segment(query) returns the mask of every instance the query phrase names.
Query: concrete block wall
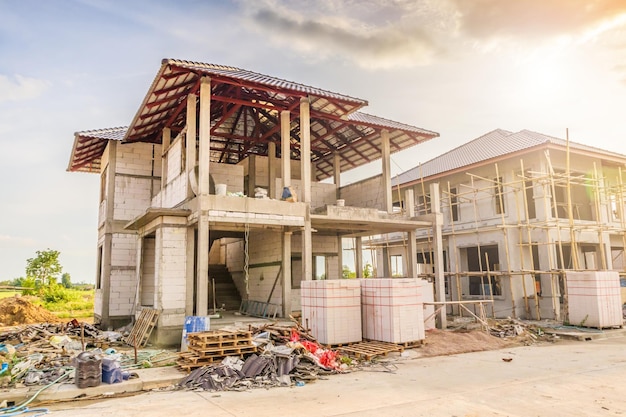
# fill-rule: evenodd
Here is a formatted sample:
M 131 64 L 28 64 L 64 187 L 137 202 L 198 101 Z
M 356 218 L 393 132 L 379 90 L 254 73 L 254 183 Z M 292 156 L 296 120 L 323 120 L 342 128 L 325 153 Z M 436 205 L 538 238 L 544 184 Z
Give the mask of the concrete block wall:
M 151 203 L 151 178 L 140 178 L 128 176 L 116 176 L 115 181 L 115 187 L 116 193 L 114 203 L 114 213 L 113 215 L 115 220 L 130 220 L 144 213 Z
M 213 178 L 215 184 L 227 184 L 227 192 L 244 192 L 244 171 L 243 166 L 217 163 L 210 163 L 209 170 L 210 174 Z
M 159 345 L 175 345 L 180 343 L 185 316 L 186 288 L 186 249 L 187 231 L 185 227 L 161 227 L 154 232 L 156 237 L 155 248 L 156 278 L 155 282 L 156 290 L 156 308 L 161 310 L 159 317 L 156 331 L 152 339 Z
M 187 198 L 188 179 L 186 174 L 181 174 L 168 183 L 150 202 L 150 207 L 165 208 L 171 208 L 175 207 Z M 155 189 L 161 186 L 159 183 Z
M 336 186 L 333 184 L 314 182 L 311 185 L 311 209 L 313 210 L 319 207 L 323 207 L 326 205 L 335 205 L 337 200 L 336 195 Z M 300 180 L 292 180 L 292 187 L 298 195 L 298 201 L 301 201 L 302 183 Z M 282 195 L 282 179 L 276 179 L 276 192 L 275 199 L 281 199 Z
M 153 190 L 153 181 L 155 177 L 160 177 L 161 167 L 160 146 L 148 144 L 139 143 L 127 145 L 119 145 L 117 149 L 114 207 L 114 220 L 130 220 L 143 213 L 151 204 L 152 195 L 157 190 Z
M 136 275 L 136 236 L 133 234 L 114 233 L 112 237 L 111 260 L 110 292 L 109 307 L 109 313 L 111 317 L 122 316 L 129 316 L 133 308 L 137 288 Z
M 155 273 L 156 269 L 155 246 L 156 241 L 155 238 L 144 238 L 142 244 L 143 254 L 141 275 L 140 304 L 141 306 L 154 307 L 155 303 Z
M 169 183 L 176 178 L 183 174 L 183 168 L 182 153 L 183 151 L 182 142 L 179 137 L 175 142 L 171 144 L 167 152 L 166 165 L 166 182 Z
M 269 295 L 277 274 L 280 268 L 280 262 L 282 258 L 282 233 L 278 232 L 269 232 L 251 231 L 249 237 L 249 264 L 253 266 L 249 271 L 249 299 L 257 301 L 266 301 Z M 272 296 L 272 302 L 277 304 L 282 302 L 281 293 L 282 295 L 280 278 Z M 255 268 L 254 265 L 260 265 Z
M 161 146 L 144 143 L 136 143 L 132 144 L 118 144 L 117 148 L 116 173 L 141 176 L 156 176 L 160 177 L 161 171 Z
M 382 175 L 378 175 L 340 188 L 340 198 L 345 200 L 345 205 L 347 206 L 371 208 L 375 208 L 379 210 L 385 210 L 384 203 L 384 197 L 383 180 Z

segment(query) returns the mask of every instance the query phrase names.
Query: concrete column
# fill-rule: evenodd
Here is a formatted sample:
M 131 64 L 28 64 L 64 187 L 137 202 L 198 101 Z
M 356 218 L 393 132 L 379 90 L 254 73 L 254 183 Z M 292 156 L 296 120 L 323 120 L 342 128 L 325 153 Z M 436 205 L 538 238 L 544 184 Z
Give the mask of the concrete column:
M 136 274 L 135 274 L 137 286 L 136 290 L 135 299 L 132 307 L 131 314 L 133 314 L 137 311 L 137 307 L 142 305 L 142 287 L 143 282 L 142 278 L 143 270 L 143 265 L 144 261 L 143 256 L 143 236 L 138 233 L 136 237 Z
M 355 260 L 356 278 L 363 278 L 363 255 L 362 248 L 363 250 L 362 241 L 362 237 L 355 237 Z
M 416 256 L 417 252 L 416 231 L 413 230 L 408 232 L 407 259 L 406 261 L 407 265 L 407 277 L 413 278 L 417 278 L 417 260 Z M 405 197 L 404 199 L 406 212 L 409 218 L 415 217 L 415 202 L 413 189 L 407 189 L 405 192 Z
M 435 284 L 435 300 L 438 302 L 446 302 L 445 289 L 445 280 L 443 258 L 443 243 L 442 234 L 443 216 L 441 212 L 439 184 L 433 182 L 430 186 L 431 206 L 431 211 L 434 215 L 433 234 L 433 241 Z M 447 325 L 446 308 L 440 309 L 439 322 L 441 329 L 446 329 Z
M 268 193 L 269 197 L 273 199 L 276 198 L 276 142 L 268 142 L 268 180 L 269 184 L 268 189 Z
M 255 192 L 254 189 L 256 186 L 256 175 L 257 169 L 256 164 L 257 160 L 256 159 L 256 155 L 250 155 L 248 158 L 248 182 L 247 187 L 249 187 L 245 191 L 248 197 L 254 197 Z
M 300 101 L 300 127 L 301 173 L 301 182 L 302 186 L 301 195 L 301 201 L 305 203 L 311 203 L 311 154 L 310 131 L 310 102 L 308 97 L 303 97 Z
M 310 214 L 308 210 L 307 210 L 304 227 L 302 231 L 302 280 L 311 280 L 313 277 L 313 269 L 312 246 L 312 229 L 311 225 Z
M 283 187 L 287 187 L 291 185 L 291 169 L 290 154 L 291 156 L 290 147 L 290 111 L 282 111 L 280 120 L 281 122 L 281 149 L 282 181 Z
M 167 167 L 168 161 L 167 154 L 171 141 L 171 130 L 168 128 L 164 128 L 162 132 L 162 146 L 161 150 L 162 154 L 162 159 L 161 182 L 161 189 L 164 189 L 166 185 L 168 180 L 167 175 Z
M 292 277 L 291 264 L 291 240 L 292 232 L 283 232 L 282 252 L 283 250 L 282 259 L 282 313 L 284 318 L 288 318 L 292 311 L 291 298 L 291 281 Z
M 196 104 L 197 96 L 194 94 L 190 94 L 187 98 L 187 102 L 186 125 L 187 129 L 186 136 L 186 171 L 189 179 L 190 175 L 195 175 L 196 155 L 196 139 L 197 133 L 196 122 L 197 124 L 196 115 Z M 189 197 L 193 196 L 193 191 L 191 190 L 190 181 L 188 181 L 188 187 L 187 196 Z
M 199 145 L 199 166 L 198 195 L 209 195 L 209 170 L 210 148 L 210 129 L 211 117 L 210 113 L 211 107 L 211 82 L 209 77 L 203 77 L 200 87 L 200 108 Z
M 338 266 L 338 279 L 344 278 L 343 277 L 343 242 L 342 237 L 340 234 L 337 238 L 338 252 L 337 250 L 338 262 L 337 260 Z
M 196 277 L 196 310 L 195 315 L 203 316 L 208 314 L 208 294 L 209 290 L 208 285 L 209 245 L 209 227 L 208 214 L 206 209 L 204 200 L 209 194 L 209 164 L 210 154 L 211 90 L 211 82 L 209 77 L 203 77 L 200 87 L 199 153 L 199 167 L 198 194 L 200 198 L 200 202 L 198 205 L 198 225 Z
M 335 153 L 333 159 L 334 182 L 334 183 L 336 187 L 336 198 L 340 200 L 340 189 L 341 185 L 340 181 L 341 167 L 341 161 L 339 153 Z
M 111 268 L 113 225 L 114 219 L 115 197 L 115 188 L 117 149 L 117 141 L 108 140 L 109 153 L 109 162 L 106 174 L 107 179 L 106 198 L 106 205 L 104 235 L 104 241 L 102 249 L 102 261 L 101 280 L 102 302 L 101 321 L 103 330 L 111 324 L 110 315 Z
M 194 267 L 195 253 L 195 230 L 192 226 L 187 228 L 186 253 L 186 267 L 185 288 L 186 286 L 185 295 L 185 313 L 188 317 L 194 315 L 194 287 L 195 271 Z
M 388 213 L 392 213 L 393 209 L 392 191 L 391 182 L 390 148 L 389 132 L 386 130 L 382 130 L 381 135 L 382 166 L 383 188 L 384 195 L 383 193 L 384 208 Z

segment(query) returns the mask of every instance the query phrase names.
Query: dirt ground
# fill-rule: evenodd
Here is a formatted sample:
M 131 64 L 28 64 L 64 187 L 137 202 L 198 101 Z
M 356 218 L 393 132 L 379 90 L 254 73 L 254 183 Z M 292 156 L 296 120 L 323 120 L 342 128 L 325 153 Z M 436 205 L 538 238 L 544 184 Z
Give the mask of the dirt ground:
M 31 303 L 27 297 L 19 296 L 15 296 L 0 300 L 0 327 L 47 322 L 56 323 L 61 321 L 58 317 L 44 308 Z

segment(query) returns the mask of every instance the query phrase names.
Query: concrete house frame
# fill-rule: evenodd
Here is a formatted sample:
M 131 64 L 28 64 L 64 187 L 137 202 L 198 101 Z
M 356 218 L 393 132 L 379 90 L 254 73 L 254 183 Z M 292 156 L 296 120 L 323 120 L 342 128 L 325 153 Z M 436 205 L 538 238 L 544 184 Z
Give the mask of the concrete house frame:
M 403 200 L 406 190 L 413 190 L 415 197 L 414 203 L 418 216 L 431 212 L 430 184 L 439 183 L 442 195 L 439 206 L 443 215 L 443 240 L 446 298 L 453 301 L 491 299 L 494 305 L 487 313 L 496 317 L 509 317 L 567 320 L 567 296 L 564 270 L 618 270 L 623 275 L 626 271 L 623 252 L 626 245 L 626 193 L 625 180 L 626 156 L 525 130 L 516 133 L 497 129 L 401 174 L 393 179 L 395 205 L 404 206 L 407 202 Z M 427 233 L 417 231 L 417 253 L 407 252 L 403 235 L 390 234 L 376 241 L 378 263 L 385 262 L 395 266 L 390 273 L 402 275 L 408 253 L 416 257 L 423 277 L 432 276 L 433 238 Z
M 357 112 L 367 101 L 232 67 L 169 59 L 165 59 L 129 127 L 76 132 L 68 170 L 99 173 L 101 177 L 97 254 L 95 318 L 105 327 L 127 323 L 143 306 L 161 310 L 153 337 L 158 344 L 178 344 L 185 315 L 207 315 L 213 307 L 237 309 L 241 299 L 267 301 L 278 306 L 283 317 L 299 308 L 299 284 L 301 280 L 342 278 L 342 238 L 366 236 L 390 232 L 406 232 L 433 227 L 433 222 L 393 213 L 391 189 L 390 154 L 438 136 L 435 132 Z M 382 175 L 351 185 L 341 187 L 340 173 L 381 158 Z M 362 260 L 357 256 L 357 271 L 362 270 Z M 296 195 L 283 200 L 285 191 Z

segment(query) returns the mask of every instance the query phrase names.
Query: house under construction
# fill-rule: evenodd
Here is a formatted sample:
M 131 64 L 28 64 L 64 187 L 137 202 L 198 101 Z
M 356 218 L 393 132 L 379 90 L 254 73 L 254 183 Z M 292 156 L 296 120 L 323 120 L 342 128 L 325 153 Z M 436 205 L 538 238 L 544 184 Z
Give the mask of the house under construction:
M 434 208 L 443 214 L 443 241 L 446 299 L 452 301 L 491 299 L 486 313 L 495 317 L 568 320 L 566 271 L 616 270 L 625 274 L 624 249 L 626 245 L 626 172 L 626 156 L 529 131 L 511 132 L 497 129 L 401 174 L 393 179 L 394 203 L 398 208 L 413 203 L 417 217 L 432 214 Z M 408 235 L 395 233 L 382 236 L 367 242 L 376 252 L 377 265 L 387 265 L 393 276 L 405 276 L 407 263 L 414 255 Z M 421 277 L 431 277 L 436 241 L 429 230 L 418 230 L 416 255 Z M 431 184 L 439 183 L 442 197 L 431 202 Z M 414 201 L 407 201 L 406 190 L 413 194 Z M 448 306 L 449 312 L 464 313 Z
M 169 59 L 164 60 L 129 127 L 76 132 L 68 170 L 100 174 L 95 317 L 105 327 L 126 323 L 144 306 L 161 311 L 153 337 L 157 344 L 179 344 L 185 316 L 205 316 L 213 309 L 238 309 L 242 299 L 264 302 L 283 317 L 300 308 L 300 281 L 318 278 L 342 278 L 342 238 L 354 237 L 359 248 L 363 237 L 392 233 L 412 233 L 425 228 L 436 234 L 436 224 L 430 219 L 416 219 L 393 210 L 390 164 L 390 154 L 439 136 L 434 132 L 359 112 L 368 103 L 364 100 L 232 67 Z M 341 173 L 380 158 L 383 174 L 349 186 L 340 186 Z M 356 270 L 362 272 L 362 257 L 357 255 Z

